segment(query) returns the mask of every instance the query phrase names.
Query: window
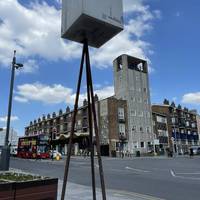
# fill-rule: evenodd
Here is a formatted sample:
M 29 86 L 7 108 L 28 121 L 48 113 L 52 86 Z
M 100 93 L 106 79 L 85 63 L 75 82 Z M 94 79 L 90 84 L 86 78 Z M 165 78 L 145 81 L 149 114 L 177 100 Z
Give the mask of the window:
M 145 88 L 143 88 L 144 93 L 148 92 L 147 91 L 147 89 Z
M 173 116 L 173 118 L 171 120 L 174 125 L 176 121 L 176 120 Z
M 144 142 L 141 142 L 141 148 L 144 148 Z
M 125 124 L 119 124 L 119 134 L 123 136 L 125 136 Z
M 168 136 L 168 132 L 164 130 L 158 130 L 158 135 L 163 137 L 167 137 Z
M 148 104 L 148 99 L 144 99 L 144 102 L 147 106 Z
M 77 123 L 78 126 L 81 126 L 82 122 L 81 124 L 81 120 L 78 120 Z
M 166 118 L 161 116 L 156 116 L 157 120 L 157 122 L 164 123 L 166 123 Z M 173 117 L 173 119 L 174 119 L 174 118 Z M 173 123 L 174 123 L 174 122 L 173 121 Z
M 147 118 L 148 118 L 152 117 L 150 115 L 150 113 L 151 112 L 147 111 Z
M 151 128 L 149 127 L 146 128 L 148 134 L 149 133 L 151 132 Z
M 194 123 L 192 123 L 192 128 L 196 128 L 196 124 Z
M 132 129 L 132 131 L 136 131 L 136 126 L 133 126 Z
M 183 129 L 181 129 L 181 133 L 184 134 L 185 133 Z
M 143 117 L 143 111 L 139 111 L 139 112 L 138 116 L 141 117 Z
M 138 142 L 133 142 L 133 144 L 134 148 L 138 148 Z
M 139 104 L 140 103 L 142 103 L 142 98 L 140 96 L 138 99 Z
M 140 132 L 143 132 L 143 127 L 140 127 Z
M 131 99 L 134 103 L 135 101 L 135 97 L 131 97 Z
M 63 125 L 60 125 L 60 131 L 63 131 L 63 127 L 64 129 Z
M 124 119 L 124 108 L 118 108 L 118 118 L 120 119 Z
M 123 69 L 123 65 L 122 64 L 118 64 L 118 71 L 122 70 Z
M 135 110 L 131 110 L 131 116 L 136 116 L 137 114 Z

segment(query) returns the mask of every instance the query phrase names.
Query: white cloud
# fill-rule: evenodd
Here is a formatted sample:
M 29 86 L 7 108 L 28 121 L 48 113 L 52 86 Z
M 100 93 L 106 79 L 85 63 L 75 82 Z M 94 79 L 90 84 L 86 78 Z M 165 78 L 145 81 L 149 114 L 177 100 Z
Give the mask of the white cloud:
M 7 116 L 3 116 L 5 117 L 0 117 L 0 122 L 7 122 Z M 11 116 L 11 121 L 16 121 L 20 119 L 16 116 Z
M 72 89 L 68 88 L 65 87 L 59 84 L 55 84 L 51 86 L 46 85 L 39 83 L 36 83 L 32 84 L 25 84 L 17 86 L 16 96 L 14 98 L 16 101 L 21 102 L 38 101 L 49 104 L 56 104 L 64 102 L 68 103 L 72 103 L 71 102 Z
M 27 103 L 28 101 L 28 99 L 18 96 L 16 96 L 15 95 L 14 100 L 19 102 L 22 103 Z
M 61 12 L 56 7 L 48 5 L 44 0 L 41 4 L 36 1 L 32 2 L 29 7 L 25 7 L 16 0 L 5 0 L 0 2 L 0 17 L 3 23 L 0 23 L 0 63 L 6 66 L 11 62 L 9 58 L 12 58 L 13 50 L 16 49 L 18 53 L 23 59 L 28 60 L 24 66 L 23 72 L 30 73 L 35 72 L 39 65 L 33 61 L 32 57 L 37 56 L 47 60 L 56 61 L 60 59 L 67 60 L 77 58 L 79 58 L 81 53 L 81 46 L 75 42 L 63 41 L 60 37 Z M 92 60 L 91 60 L 96 67 L 107 67 L 112 65 L 112 60 L 121 54 L 125 53 L 147 59 L 148 57 L 148 53 L 151 52 L 151 47 L 149 43 L 140 39 L 145 33 L 153 28 L 151 24 L 152 20 L 158 17 L 160 14 L 159 10 L 151 11 L 148 5 L 145 5 L 142 0 L 124 0 L 125 10 L 126 14 L 136 14 L 135 18 L 128 21 L 124 31 L 106 44 L 100 49 L 96 50 L 92 50 Z M 60 0 L 54 0 L 59 4 Z
M 127 12 L 145 12 L 146 10 L 147 8 L 148 10 L 147 6 L 143 6 L 143 0 L 133 0 L 135 1 L 131 0 L 124 0 L 124 11 Z
M 107 86 L 105 87 L 97 90 L 96 89 L 94 93 L 98 95 L 99 99 L 103 99 L 114 95 L 114 87 L 112 86 Z
M 182 103 L 191 104 L 200 105 L 200 92 L 195 92 L 197 93 L 189 93 L 184 95 L 182 99 Z
M 13 99 L 21 103 L 26 103 L 32 101 L 38 101 L 47 104 L 54 104 L 65 103 L 73 105 L 74 103 L 75 98 L 75 94 L 71 88 L 68 88 L 63 86 L 59 84 L 55 84 L 51 86 L 46 85 L 39 83 L 35 83 L 31 84 L 25 84 L 17 86 L 16 96 Z M 94 93 L 98 95 L 100 99 L 106 98 L 113 95 L 114 93 L 114 87 L 112 86 L 107 86 L 94 91 Z M 79 100 L 80 104 L 81 105 L 84 99 L 87 98 L 87 93 L 82 93 L 84 94 L 80 94 Z
M 16 0 L 5 0 L 0 2 L 0 17 L 3 22 L 0 27 L 0 59 L 2 63 L 6 65 L 10 62 L 10 58 L 12 58 L 13 50 L 16 49 L 19 55 L 24 58 L 28 58 L 28 60 L 30 56 L 39 56 L 45 59 L 54 61 L 60 59 L 65 59 L 77 57 L 80 53 L 80 49 L 78 44 L 70 42 L 66 42 L 60 38 L 60 26 L 61 22 L 60 17 L 60 11 L 44 2 L 40 4 L 36 2 L 31 4 L 29 8 L 23 6 Z M 30 73 L 30 67 L 28 71 Z

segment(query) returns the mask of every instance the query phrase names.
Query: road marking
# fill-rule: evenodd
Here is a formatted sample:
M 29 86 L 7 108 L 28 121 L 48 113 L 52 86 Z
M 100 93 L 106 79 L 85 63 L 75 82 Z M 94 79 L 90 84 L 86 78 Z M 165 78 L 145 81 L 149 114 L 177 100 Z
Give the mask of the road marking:
M 114 196 L 127 196 L 127 195 L 134 198 L 138 198 L 142 200 L 166 200 L 164 199 L 163 199 L 155 197 L 148 195 L 141 194 L 133 192 L 129 192 L 121 190 L 119 191 L 120 190 L 115 191 L 117 190 L 110 190 L 109 188 L 108 192 L 113 192 L 114 194 Z
M 180 174 L 185 175 L 200 175 L 200 172 L 196 172 L 192 173 L 177 173 L 175 174 L 182 175 Z
M 171 175 L 174 177 L 176 177 L 174 172 L 172 171 L 174 170 L 170 170 Z
M 125 167 L 125 169 L 134 171 L 146 173 L 150 172 L 150 171 L 139 169 L 130 167 L 126 166 L 128 167 Z
M 178 176 L 176 174 L 178 174 L 178 173 L 175 174 L 173 170 L 170 170 L 171 175 L 175 178 L 188 179 L 188 180 L 200 180 L 200 178 L 195 178 L 195 177 L 184 177 L 184 176 Z M 179 174 L 180 174 L 180 173 Z

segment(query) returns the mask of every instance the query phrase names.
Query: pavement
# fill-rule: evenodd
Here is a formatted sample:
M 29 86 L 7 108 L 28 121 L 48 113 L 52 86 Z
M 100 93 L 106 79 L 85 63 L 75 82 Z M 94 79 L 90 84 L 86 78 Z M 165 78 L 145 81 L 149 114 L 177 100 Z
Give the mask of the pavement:
M 71 199 L 69 200 L 93 200 L 92 195 L 92 188 L 90 187 L 85 186 L 77 184 L 72 183 L 68 183 L 66 190 L 66 192 L 65 199 L 67 200 Z M 140 194 L 136 193 L 123 191 L 107 190 L 106 193 L 107 200 L 165 200 L 163 199 L 162 199 L 150 196 Z M 63 183 L 60 179 L 59 181 L 58 188 L 58 200 L 62 199 L 61 198 L 62 184 Z M 101 200 L 102 198 L 101 190 L 97 188 L 96 192 L 97 196 L 97 200 Z

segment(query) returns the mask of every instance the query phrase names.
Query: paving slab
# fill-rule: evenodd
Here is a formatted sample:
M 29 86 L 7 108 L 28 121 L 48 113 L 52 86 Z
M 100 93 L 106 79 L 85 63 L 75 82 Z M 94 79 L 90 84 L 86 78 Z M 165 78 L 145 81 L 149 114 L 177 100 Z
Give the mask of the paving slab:
M 68 183 L 65 197 L 66 200 L 93 200 L 92 195 L 92 188 L 90 188 L 90 187 L 72 183 Z M 129 192 L 123 191 L 107 190 L 106 192 L 107 196 L 107 200 L 163 200 L 165 199 L 161 199 L 150 196 L 140 194 L 136 193 Z M 60 180 L 59 179 L 58 192 L 58 200 L 62 199 L 61 198 L 62 183 L 64 183 Z M 99 189 L 97 189 L 97 200 L 101 200 L 102 199 L 101 190 Z

